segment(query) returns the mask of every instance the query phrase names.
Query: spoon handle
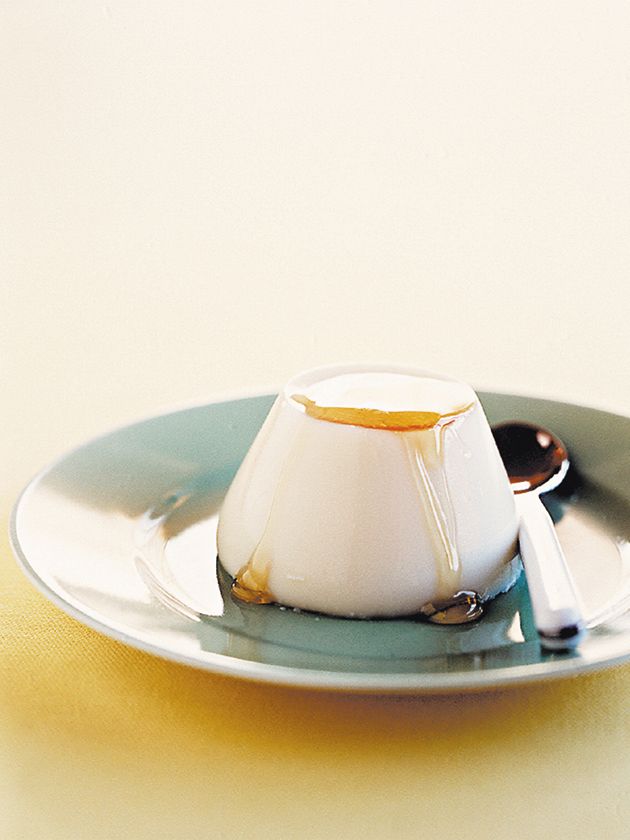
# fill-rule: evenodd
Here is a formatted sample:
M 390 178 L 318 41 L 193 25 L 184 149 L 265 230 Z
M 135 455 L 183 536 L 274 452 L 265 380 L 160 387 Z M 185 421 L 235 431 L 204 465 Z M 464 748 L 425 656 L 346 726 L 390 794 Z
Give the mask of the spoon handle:
M 530 492 L 515 496 L 520 517 L 520 530 L 519 537 L 521 558 L 525 569 L 535 622 L 542 646 L 553 651 L 572 649 L 576 647 L 584 636 L 586 631 L 585 624 L 572 576 L 568 568 L 551 519 L 537 494 Z

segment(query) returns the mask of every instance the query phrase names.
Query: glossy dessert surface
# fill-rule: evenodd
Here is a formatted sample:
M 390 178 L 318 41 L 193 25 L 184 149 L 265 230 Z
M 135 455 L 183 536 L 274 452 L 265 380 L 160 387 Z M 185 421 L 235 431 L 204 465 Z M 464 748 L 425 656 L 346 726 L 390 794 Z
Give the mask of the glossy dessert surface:
M 228 492 L 220 517 L 218 540 L 220 563 L 236 578 L 234 594 L 244 600 L 279 603 L 329 614 L 349 616 L 436 615 L 455 598 L 476 605 L 507 589 L 520 573 L 515 548 L 517 525 L 512 494 L 484 413 L 472 388 L 462 383 L 411 369 L 346 367 L 311 371 L 292 380 L 277 399 Z M 476 617 L 474 608 L 460 612 Z

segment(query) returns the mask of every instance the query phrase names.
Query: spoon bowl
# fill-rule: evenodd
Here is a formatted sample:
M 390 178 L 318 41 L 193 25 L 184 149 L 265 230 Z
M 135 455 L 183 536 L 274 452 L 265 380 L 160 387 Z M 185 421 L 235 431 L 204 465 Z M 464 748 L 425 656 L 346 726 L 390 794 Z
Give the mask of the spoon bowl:
M 566 476 L 570 464 L 568 451 L 561 439 L 547 429 L 529 423 L 513 421 L 494 425 L 492 431 L 514 493 L 518 494 L 535 490 L 539 493 L 545 493 L 558 487 Z

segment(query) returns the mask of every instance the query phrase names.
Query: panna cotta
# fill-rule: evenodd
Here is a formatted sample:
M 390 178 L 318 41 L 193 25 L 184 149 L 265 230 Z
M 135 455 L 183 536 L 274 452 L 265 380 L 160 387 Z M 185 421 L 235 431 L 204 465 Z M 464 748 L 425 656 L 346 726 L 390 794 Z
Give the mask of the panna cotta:
M 429 617 L 453 611 L 453 621 L 475 617 L 484 602 L 511 587 L 521 571 L 516 547 L 518 524 L 512 491 L 482 408 L 474 391 L 465 383 L 410 368 L 355 365 L 312 370 L 291 380 L 278 397 L 238 471 L 224 501 L 219 520 L 218 549 L 220 563 L 234 578 L 233 595 L 247 601 L 279 604 L 341 616 L 374 617 L 421 613 Z

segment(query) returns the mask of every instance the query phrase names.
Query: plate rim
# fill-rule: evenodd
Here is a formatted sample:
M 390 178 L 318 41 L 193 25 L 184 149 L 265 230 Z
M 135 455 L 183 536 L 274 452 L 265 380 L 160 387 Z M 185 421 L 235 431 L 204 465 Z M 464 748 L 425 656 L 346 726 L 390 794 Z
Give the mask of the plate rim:
M 37 472 L 22 489 L 12 509 L 9 522 L 9 541 L 19 567 L 36 589 L 53 604 L 78 622 L 113 640 L 157 657 L 203 671 L 265 684 L 300 689 L 336 691 L 348 693 L 393 694 L 448 694 L 460 692 L 488 691 L 572 677 L 621 666 L 630 659 L 630 645 L 626 652 L 595 659 L 579 659 L 570 654 L 549 654 L 549 661 L 482 670 L 394 674 L 320 670 L 245 660 L 212 651 L 204 651 L 204 658 L 189 656 L 147 640 L 139 635 L 133 635 L 109 623 L 94 610 L 75 604 L 72 597 L 54 589 L 33 566 L 22 549 L 18 534 L 18 518 L 24 501 L 50 471 L 74 454 L 121 431 L 163 417 L 228 402 L 235 402 L 260 397 L 274 398 L 278 391 L 266 389 L 248 389 L 229 396 L 221 395 L 209 400 L 167 410 L 118 425 L 65 451 Z M 584 404 L 505 391 L 480 389 L 477 393 L 482 403 L 485 396 L 515 397 L 556 404 L 575 409 L 589 409 L 630 421 L 629 415 Z

